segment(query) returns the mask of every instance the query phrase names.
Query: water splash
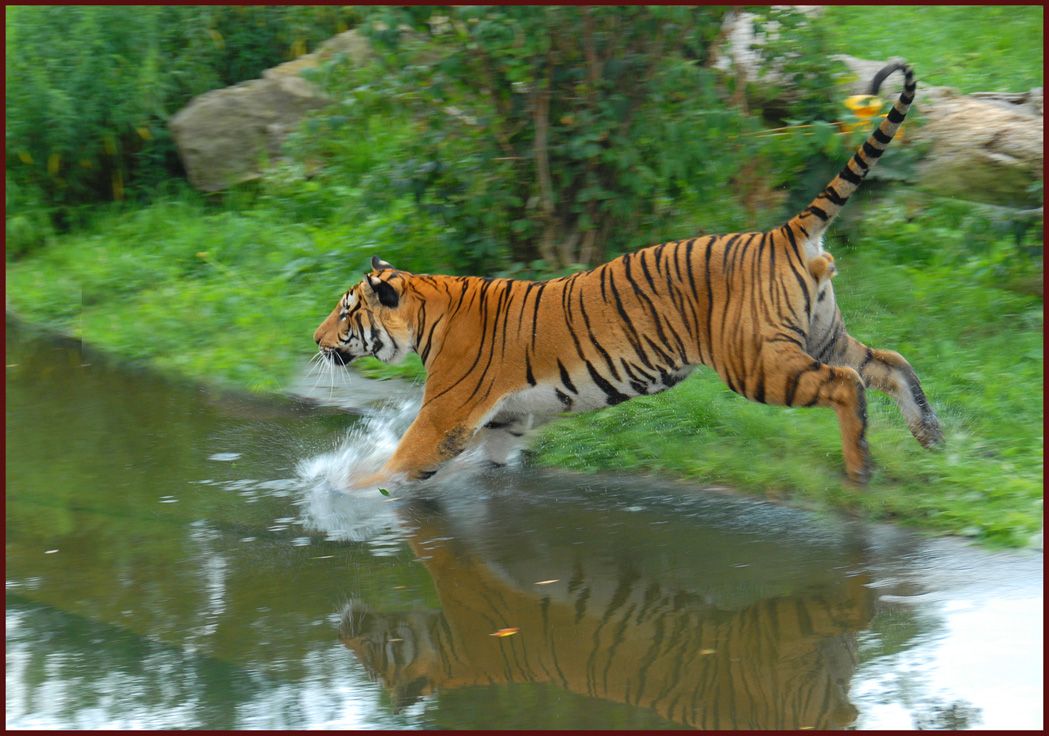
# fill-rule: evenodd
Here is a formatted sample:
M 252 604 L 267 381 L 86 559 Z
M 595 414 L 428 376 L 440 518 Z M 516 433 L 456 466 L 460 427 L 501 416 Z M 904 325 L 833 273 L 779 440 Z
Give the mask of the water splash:
M 489 466 L 479 445 L 475 443 L 460 455 L 449 462 L 431 479 L 400 488 L 391 485 L 389 498 L 373 487 L 350 491 L 352 480 L 378 471 L 392 455 L 404 433 L 418 414 L 423 401 L 419 391 L 408 395 L 393 396 L 377 408 L 368 408 L 360 423 L 349 429 L 333 451 L 299 461 L 295 471 L 305 495 L 301 505 L 306 528 L 312 531 L 323 531 L 333 540 L 370 541 L 399 529 L 396 512 L 398 498 L 424 493 L 448 498 L 445 490 L 454 488 L 454 496 L 469 495 L 472 499 L 489 492 L 488 484 L 476 482 Z M 516 464 L 516 452 L 511 459 L 511 464 Z
M 300 461 L 295 471 L 302 479 L 326 482 L 333 490 L 340 491 L 346 488 L 348 479 L 355 476 L 362 476 L 379 470 L 393 453 L 401 437 L 421 408 L 421 397 L 415 396 L 390 402 L 379 408 L 367 412 L 360 423 L 349 429 L 337 447 L 331 452 Z
M 295 471 L 305 492 L 301 508 L 303 526 L 308 530 L 324 532 L 329 539 L 341 541 L 364 541 L 388 535 L 399 527 L 395 509 L 395 499 L 385 497 L 373 488 L 348 492 L 348 480 L 379 470 L 394 452 L 400 438 L 417 414 L 421 405 L 421 396 L 413 396 L 390 402 L 365 414 L 361 422 L 349 430 L 333 451 L 299 461 Z

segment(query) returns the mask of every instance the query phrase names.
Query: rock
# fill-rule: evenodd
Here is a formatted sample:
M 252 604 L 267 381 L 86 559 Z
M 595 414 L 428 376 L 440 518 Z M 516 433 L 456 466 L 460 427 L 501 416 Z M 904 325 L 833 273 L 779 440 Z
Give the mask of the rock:
M 969 95 L 942 98 L 924 112 L 928 122 L 918 134 L 932 143 L 918 170 L 921 185 L 941 195 L 1012 207 L 1041 204 L 1041 190 L 1031 191 L 1031 186 L 1043 179 L 1043 116 L 1030 113 L 1026 98 L 1019 104 L 1011 104 L 1003 97 Z M 1037 109 L 1041 109 L 1039 89 Z
M 938 195 L 1009 207 L 1038 207 L 1042 199 L 1040 191 L 1030 192 L 1029 188 L 1043 178 L 1043 90 L 1039 87 L 1023 94 L 979 92 L 964 96 L 954 88 L 923 84 L 920 77 L 914 105 L 924 120 L 922 125 L 908 127 L 908 140 L 928 142 L 929 148 L 918 167 L 919 185 Z M 845 63 L 852 73 L 843 90 L 845 95 L 865 94 L 872 76 L 890 61 L 865 60 L 843 55 L 835 58 Z M 902 88 L 903 76 L 895 73 L 885 81 L 878 95 L 884 99 L 894 99 Z
M 265 71 L 262 78 L 199 95 L 168 121 L 191 185 L 198 189 L 209 192 L 220 191 L 236 184 L 258 178 L 265 163 L 280 158 L 280 146 L 285 137 L 307 113 L 330 104 L 331 100 L 320 90 L 308 83 L 301 75 L 302 70 L 313 67 L 339 53 L 346 53 L 357 63 L 362 63 L 370 55 L 370 45 L 355 29 L 326 40 L 315 52 Z
M 983 92 L 964 95 L 954 88 L 924 84 L 918 71 L 918 89 L 913 107 L 922 119 L 919 124 L 908 123 L 907 140 L 927 142 L 928 150 L 917 168 L 918 184 L 934 194 L 1014 208 L 1038 207 L 1041 203 L 1041 192 L 1034 186 L 1043 180 L 1043 96 L 1041 87 L 1022 94 Z M 765 59 L 760 50 L 766 39 L 754 33 L 754 14 L 733 10 L 727 15 L 719 39 L 712 50 L 713 66 L 738 77 L 738 90 L 747 82 L 774 86 L 783 82 L 775 67 L 776 59 Z M 867 60 L 839 54 L 833 58 L 844 63 L 851 73 L 841 81 L 840 98 L 867 93 L 872 77 L 892 60 Z M 903 75 L 895 74 L 885 80 L 878 96 L 892 100 L 902 91 Z M 788 100 L 789 89 L 776 92 Z M 816 12 L 809 6 L 797 6 L 805 12 Z M 740 95 L 736 104 L 746 104 Z

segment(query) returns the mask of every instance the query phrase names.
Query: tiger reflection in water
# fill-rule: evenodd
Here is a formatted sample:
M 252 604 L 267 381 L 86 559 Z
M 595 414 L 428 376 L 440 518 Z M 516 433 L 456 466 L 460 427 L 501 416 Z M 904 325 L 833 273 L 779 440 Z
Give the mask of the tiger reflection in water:
M 838 583 L 810 592 L 765 599 L 730 611 L 706 601 L 701 594 L 667 587 L 634 571 L 615 569 L 613 584 L 596 591 L 609 577 L 609 569 L 587 571 L 579 564 L 570 579 L 543 586 L 517 586 L 501 569 L 470 551 L 426 542 L 449 534 L 436 517 L 422 518 L 408 542 L 432 575 L 442 607 L 440 611 L 381 613 L 355 602 L 345 608 L 339 635 L 373 677 L 392 693 L 397 711 L 440 689 L 520 682 L 550 682 L 573 693 L 653 709 L 663 718 L 691 727 L 710 729 L 830 729 L 850 726 L 858 713 L 847 697 L 856 662 L 855 632 L 867 628 L 872 600 L 865 575 L 842 576 Z M 515 635 L 500 638 L 487 635 L 509 625 L 520 629 Z

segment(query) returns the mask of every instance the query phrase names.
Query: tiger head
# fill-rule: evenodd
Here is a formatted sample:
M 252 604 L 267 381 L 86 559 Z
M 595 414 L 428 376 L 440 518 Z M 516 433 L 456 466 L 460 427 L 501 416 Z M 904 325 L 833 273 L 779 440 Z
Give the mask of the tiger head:
M 365 275 L 362 281 L 344 293 L 333 311 L 315 331 L 314 339 L 323 355 L 332 362 L 345 365 L 362 356 L 373 356 L 385 362 L 398 363 L 414 348 L 414 335 L 405 319 L 404 274 L 376 256 L 371 261 L 373 272 Z
M 338 634 L 342 643 L 354 652 L 370 677 L 378 681 L 392 692 L 395 713 L 412 705 L 421 698 L 434 692 L 442 680 L 441 663 L 447 657 L 438 651 L 438 644 L 434 639 L 434 633 L 441 628 L 443 616 L 439 611 L 419 610 L 406 613 L 379 613 L 358 602 L 350 602 L 344 610 Z

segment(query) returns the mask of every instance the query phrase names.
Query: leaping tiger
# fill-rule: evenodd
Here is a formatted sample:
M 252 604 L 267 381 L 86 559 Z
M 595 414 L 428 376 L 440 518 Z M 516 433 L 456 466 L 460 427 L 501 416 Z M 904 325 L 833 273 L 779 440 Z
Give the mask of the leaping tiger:
M 943 443 L 943 431 L 913 369 L 899 353 L 868 347 L 847 334 L 830 279 L 837 272 L 833 259 L 821 246 L 824 232 L 892 140 L 913 102 L 916 84 L 911 67 L 897 62 L 880 71 L 871 89 L 897 69 L 905 74 L 905 85 L 892 110 L 824 190 L 802 211 L 776 230 L 689 238 L 640 249 L 585 272 L 541 282 L 408 273 L 373 256 L 372 271 L 344 294 L 313 336 L 325 358 L 344 365 L 366 354 L 394 364 L 416 350 L 427 371 L 422 408 L 380 472 L 353 482 L 359 487 L 428 478 L 481 434 L 488 460 L 504 464 L 515 442 L 529 428 L 532 415 L 597 409 L 675 386 L 698 364 L 713 368 L 730 389 L 756 402 L 794 407 L 823 405 L 838 413 L 846 471 L 855 482 L 867 483 L 872 469 L 867 440 L 866 387 L 892 395 L 914 436 L 928 449 Z

